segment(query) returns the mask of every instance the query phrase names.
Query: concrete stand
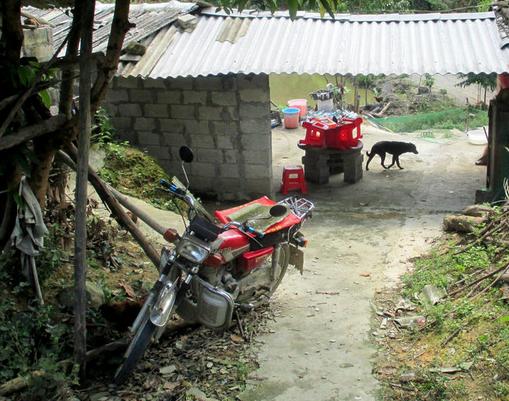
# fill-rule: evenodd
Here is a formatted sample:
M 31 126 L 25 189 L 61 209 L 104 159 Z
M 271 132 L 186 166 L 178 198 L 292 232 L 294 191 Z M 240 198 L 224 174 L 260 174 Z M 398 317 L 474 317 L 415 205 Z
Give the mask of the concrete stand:
M 363 156 L 361 152 L 363 145 L 359 140 L 358 146 L 348 150 L 343 150 L 309 147 L 302 147 L 306 154 L 301 158 L 305 168 L 305 178 L 310 182 L 320 184 L 324 184 L 329 182 L 329 178 L 331 174 L 335 174 L 344 173 L 344 181 L 348 183 L 354 183 L 360 180 L 363 174 Z

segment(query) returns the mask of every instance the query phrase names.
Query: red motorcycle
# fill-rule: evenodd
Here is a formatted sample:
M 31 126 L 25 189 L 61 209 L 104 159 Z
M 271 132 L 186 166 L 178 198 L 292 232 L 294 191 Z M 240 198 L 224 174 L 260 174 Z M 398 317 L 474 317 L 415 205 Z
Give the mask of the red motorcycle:
M 160 274 L 131 328 L 133 337 L 122 364 L 116 372 L 115 383 L 122 383 L 130 374 L 152 340 L 158 340 L 173 313 L 188 321 L 197 322 L 214 329 L 222 330 L 230 327 L 235 308 L 247 311 L 267 301 L 279 286 L 287 270 L 288 265 L 293 265 L 303 273 L 303 252 L 298 248 L 306 246 L 306 240 L 299 231 L 304 221 L 311 216 L 314 204 L 306 199 L 294 196 L 276 203 L 265 196 L 235 208 L 215 212 L 215 216 L 211 216 L 200 203 L 187 189 L 189 183 L 183 162 L 193 162 L 193 152 L 186 146 L 179 150 L 187 186 L 174 178 L 171 183 L 161 180 L 161 184 L 173 197 L 185 203 L 189 223 L 181 237 L 174 229 L 168 229 L 164 235 L 165 239 L 175 244 L 174 249 L 162 248 Z

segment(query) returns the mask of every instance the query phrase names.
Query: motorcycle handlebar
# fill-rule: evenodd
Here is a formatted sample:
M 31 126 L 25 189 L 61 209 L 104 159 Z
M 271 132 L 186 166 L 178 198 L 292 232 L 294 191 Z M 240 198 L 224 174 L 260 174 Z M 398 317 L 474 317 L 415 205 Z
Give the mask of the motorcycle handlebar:
M 164 179 L 160 179 L 160 184 L 166 189 L 173 194 L 177 196 L 182 199 L 192 207 L 195 207 L 194 202 L 192 198 L 187 196 L 187 192 L 173 184 Z M 262 238 L 264 235 L 264 233 L 259 231 L 248 225 L 235 222 L 231 222 L 224 225 L 223 229 L 227 229 L 231 226 L 235 226 L 240 230 L 246 233 L 253 234 L 258 237 Z
M 240 223 L 232 221 L 224 225 L 223 227 L 224 231 L 230 227 L 235 227 L 241 231 L 241 232 L 253 234 L 261 238 L 265 235 L 264 234 L 263 232 L 258 231 L 252 227 L 245 224 Z
M 186 195 L 186 191 L 178 187 L 174 184 L 169 182 L 164 179 L 161 179 L 160 182 L 161 185 L 169 191 L 174 194 L 178 196 L 183 197 Z

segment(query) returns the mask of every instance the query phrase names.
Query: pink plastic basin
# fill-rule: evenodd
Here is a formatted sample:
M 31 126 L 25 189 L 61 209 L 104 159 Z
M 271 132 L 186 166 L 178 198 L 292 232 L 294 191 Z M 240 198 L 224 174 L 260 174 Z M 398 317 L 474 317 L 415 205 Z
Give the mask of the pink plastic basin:
M 287 102 L 288 106 L 292 108 L 298 108 L 299 110 L 299 116 L 302 120 L 307 114 L 307 100 L 305 99 L 292 99 Z
M 284 125 L 286 129 L 291 129 L 298 128 L 299 124 L 299 116 L 300 110 L 297 108 L 285 108 L 284 110 L 283 108 L 284 120 Z

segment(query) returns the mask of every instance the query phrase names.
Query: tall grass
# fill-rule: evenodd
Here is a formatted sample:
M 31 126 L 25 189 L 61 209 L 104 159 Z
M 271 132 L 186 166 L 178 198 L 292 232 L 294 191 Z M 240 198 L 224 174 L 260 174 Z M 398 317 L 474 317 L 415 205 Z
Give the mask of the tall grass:
M 470 129 L 487 125 L 488 121 L 488 116 L 486 111 L 477 109 L 452 108 L 440 111 L 421 113 L 399 116 L 380 118 L 374 119 L 378 124 L 395 132 L 411 132 L 428 129 L 457 129 L 464 130 L 466 126 L 468 117 L 468 126 Z

